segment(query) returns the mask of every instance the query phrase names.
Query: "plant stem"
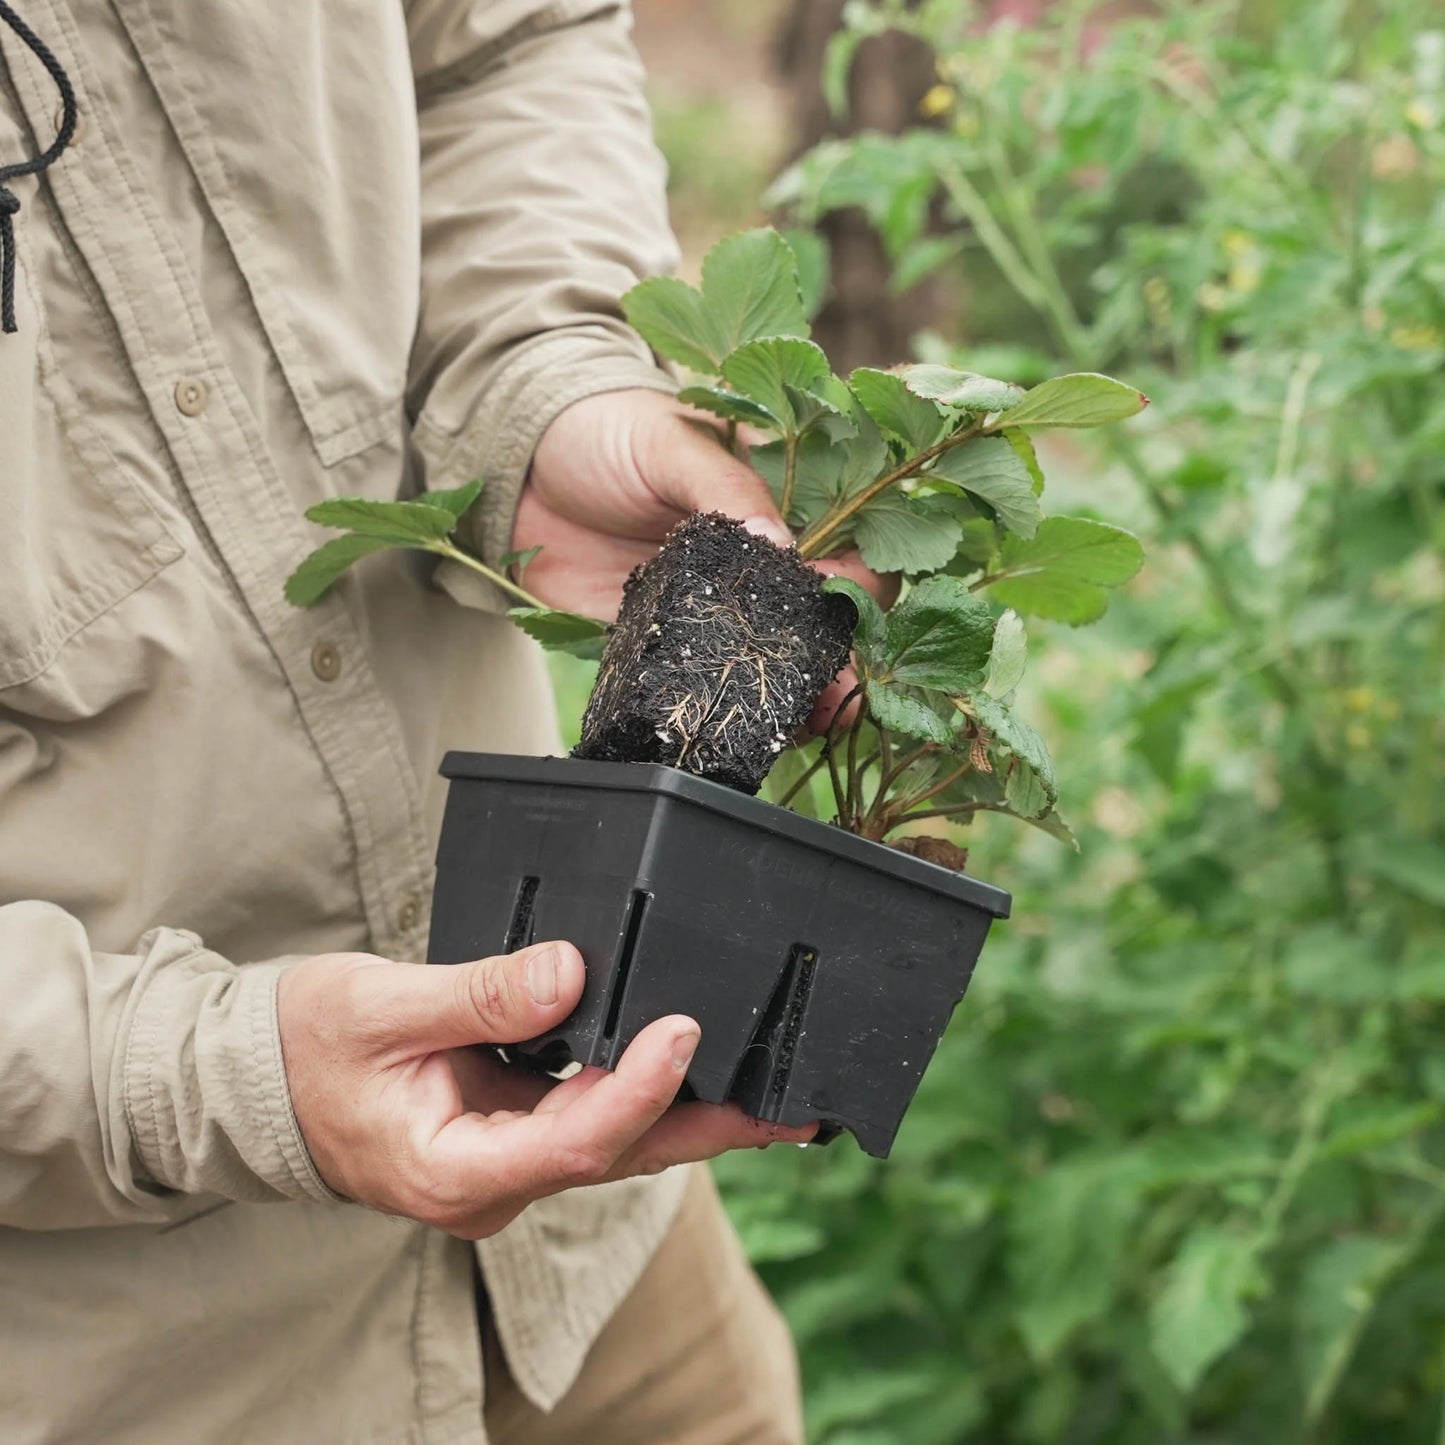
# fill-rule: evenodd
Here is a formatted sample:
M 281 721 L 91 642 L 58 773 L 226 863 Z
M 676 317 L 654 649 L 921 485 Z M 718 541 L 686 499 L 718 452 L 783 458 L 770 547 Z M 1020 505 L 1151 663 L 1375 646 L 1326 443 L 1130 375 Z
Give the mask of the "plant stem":
M 1282 1169 L 1276 1185 L 1261 1214 L 1256 1235 L 1261 1250 L 1272 1246 L 1288 1209 L 1306 1172 L 1315 1160 L 1330 1108 L 1337 1099 L 1340 1083 L 1334 1067 L 1327 1063 L 1314 1081 L 1302 1107 L 1301 1122 L 1294 1146 Z
M 787 806 L 826 763 L 826 752 L 827 746 L 825 741 L 817 756 L 786 790 L 777 801 L 777 806 Z
M 970 770 L 971 763 L 966 763 L 961 767 L 949 774 L 923 791 L 904 800 L 899 805 L 899 812 L 905 815 L 918 806 L 941 793 L 951 786 Z
M 1320 1420 L 1334 1395 L 1386 1290 L 1417 1258 L 1445 1217 L 1445 1194 L 1437 1193 L 1416 1216 L 1402 1241 L 1374 1272 L 1354 1290 L 1352 1321 L 1345 1332 L 1335 1340 L 1307 1397 L 1305 1414 L 1307 1423 L 1313 1425 Z M 1445 1420 L 1442 1420 L 1442 1439 L 1445 1439 Z
M 862 731 L 865 709 L 860 705 L 855 711 L 854 718 L 848 732 L 847 766 L 847 789 L 850 826 L 856 820 L 861 809 L 861 779 L 858 764 L 858 741 Z
M 525 606 L 545 611 L 550 610 L 547 604 L 511 580 L 447 540 L 442 540 L 424 549 L 470 568 L 515 598 Z
M 934 744 L 925 743 L 907 753 L 897 762 L 885 764 L 873 801 L 862 821 L 865 827 L 880 821 L 886 814 L 886 803 L 888 792 L 907 769 L 927 754 Z M 886 738 L 887 734 L 880 729 L 880 738 Z
M 950 197 L 970 222 L 988 254 L 1000 271 L 1025 301 L 1051 325 L 1057 325 L 1046 290 L 999 223 L 988 203 L 960 166 L 943 166 L 939 172 L 939 180 Z
M 1015 236 L 1031 264 L 1042 304 L 1064 350 L 1082 363 L 1091 349 L 1087 334 L 1059 274 L 1031 203 L 1013 173 L 998 141 L 999 127 L 985 129 L 984 149 L 993 178 L 1012 220 Z
M 779 508 L 780 513 L 786 523 L 791 511 L 795 486 L 799 434 L 790 430 L 784 437 L 784 469 Z
M 951 805 L 904 814 L 897 819 L 890 827 L 896 827 L 904 824 L 931 819 L 966 816 L 981 811 L 1012 814 L 1012 810 L 1005 804 L 995 804 L 983 802 L 973 802 L 966 804 Z
M 837 806 L 837 822 L 847 827 L 848 797 L 837 764 L 835 753 L 838 725 L 850 702 L 861 695 L 863 688 L 859 683 L 846 695 L 835 710 L 823 742 L 823 753 L 826 758 Z
M 927 464 L 943 453 L 981 434 L 985 427 L 981 419 L 921 452 L 841 501 L 810 526 L 798 539 L 797 548 L 799 555 L 806 560 L 816 559 L 827 552 L 831 537 L 853 516 L 887 488 L 920 473 Z

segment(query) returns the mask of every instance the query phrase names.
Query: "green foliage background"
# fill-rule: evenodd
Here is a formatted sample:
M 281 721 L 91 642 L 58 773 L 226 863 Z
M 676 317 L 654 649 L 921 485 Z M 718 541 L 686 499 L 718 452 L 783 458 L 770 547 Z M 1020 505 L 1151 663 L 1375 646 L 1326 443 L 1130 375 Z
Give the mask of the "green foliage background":
M 1015 918 L 996 932 L 887 1164 L 849 1145 L 724 1160 L 718 1170 L 749 1247 L 792 1322 L 804 1356 L 812 1440 L 828 1445 L 1438 1442 L 1445 1432 L 1445 462 L 1445 26 L 1424 0 L 1274 5 L 1175 3 L 1130 20 L 1061 2 L 1037 28 L 982 27 L 966 0 L 849 6 L 855 34 L 893 22 L 925 35 L 940 56 L 930 124 L 904 135 L 826 144 L 780 179 L 773 199 L 804 225 L 837 206 L 860 205 L 880 228 L 903 284 L 941 268 L 960 305 L 918 341 L 918 357 L 1029 382 L 1065 367 L 1124 373 L 1154 397 L 1141 423 L 1048 445 L 1054 505 L 1127 526 L 1144 536 L 1150 565 L 1092 630 L 1035 627 L 1026 702 L 1054 748 L 1080 853 L 998 818 L 971 828 L 972 870 L 1015 892 Z M 848 60 L 845 40 L 829 60 L 834 90 Z M 564 694 L 584 683 L 565 661 Z

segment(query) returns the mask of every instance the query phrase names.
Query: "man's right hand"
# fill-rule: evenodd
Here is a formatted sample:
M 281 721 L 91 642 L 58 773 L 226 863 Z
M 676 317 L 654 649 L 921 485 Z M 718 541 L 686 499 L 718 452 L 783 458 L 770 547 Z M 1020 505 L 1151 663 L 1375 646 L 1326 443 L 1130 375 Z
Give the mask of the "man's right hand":
M 475 1044 L 516 1044 L 565 1019 L 580 998 L 585 970 L 579 953 L 567 943 L 542 943 L 508 956 L 451 966 L 417 966 L 356 954 L 322 955 L 292 966 L 280 979 L 278 1010 L 285 1067 L 296 1116 L 313 1161 L 328 1186 L 349 1199 L 471 1239 L 493 1235 L 534 1200 L 569 1188 L 650 1173 L 736 1149 L 811 1138 L 816 1128 L 788 1129 L 750 1119 L 734 1106 L 673 1103 L 701 1035 L 697 1023 L 679 1015 L 658 1020 L 641 1031 L 612 1072 L 589 1067 L 561 1084 L 508 1067 Z

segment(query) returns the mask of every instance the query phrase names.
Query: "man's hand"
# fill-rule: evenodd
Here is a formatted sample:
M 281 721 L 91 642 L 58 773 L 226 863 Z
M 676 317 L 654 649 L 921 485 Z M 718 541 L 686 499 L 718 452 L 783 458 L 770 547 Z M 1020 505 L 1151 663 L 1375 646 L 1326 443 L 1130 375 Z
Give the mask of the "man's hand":
M 542 435 L 518 509 L 512 544 L 518 551 L 541 545 L 542 550 L 526 571 L 526 587 L 549 605 L 612 621 L 617 614 L 623 582 L 633 568 L 650 557 L 671 528 L 694 511 L 718 511 L 741 520 L 751 530 L 785 547 L 793 542 L 764 480 L 723 446 L 715 418 L 692 409 L 663 394 L 645 389 L 593 395 L 564 409 Z M 878 595 L 888 597 L 893 583 L 866 570 L 855 552 L 817 562 L 822 572 L 849 576 Z M 826 727 L 848 687 L 835 682 L 818 701 L 813 720 L 819 731 Z
M 349 1199 L 471 1239 L 493 1235 L 533 1201 L 569 1188 L 650 1173 L 735 1149 L 811 1139 L 816 1128 L 788 1129 L 751 1120 L 735 1107 L 688 1103 L 670 1109 L 701 1035 L 696 1023 L 680 1015 L 659 1020 L 641 1031 L 612 1073 L 591 1067 L 560 1084 L 504 1066 L 477 1043 L 514 1043 L 534 1036 L 565 1018 L 581 996 L 584 971 L 580 954 L 567 943 L 544 943 L 508 956 L 453 966 L 420 966 L 349 953 L 307 959 L 283 974 L 277 1000 L 284 1061 L 296 1117 L 313 1160 L 326 1184 Z

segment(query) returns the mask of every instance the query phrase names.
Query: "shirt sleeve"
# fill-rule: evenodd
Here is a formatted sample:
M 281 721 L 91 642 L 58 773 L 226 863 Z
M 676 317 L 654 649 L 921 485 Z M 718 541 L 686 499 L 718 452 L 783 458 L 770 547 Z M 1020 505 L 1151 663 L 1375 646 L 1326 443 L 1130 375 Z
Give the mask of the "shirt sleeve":
M 54 905 L 24 900 L 0 907 L 0 1226 L 40 1230 L 170 1222 L 195 1211 L 198 1196 L 257 1202 L 288 1199 L 335 1200 L 309 1159 L 289 1100 L 276 1017 L 276 982 L 287 961 L 237 966 L 208 951 L 187 931 L 161 928 L 144 935 L 133 955 L 96 951 L 78 920 Z
M 408 404 L 430 487 L 450 487 L 483 478 L 484 496 L 464 522 L 465 541 L 493 565 L 509 549 L 517 499 L 540 434 L 562 408 L 588 395 L 634 387 L 673 390 L 675 382 L 622 319 L 618 298 L 638 280 L 676 266 L 676 245 L 667 220 L 664 164 L 654 144 L 627 5 L 579 0 L 409 0 L 407 14 L 420 126 L 422 245 L 420 319 L 412 357 Z

